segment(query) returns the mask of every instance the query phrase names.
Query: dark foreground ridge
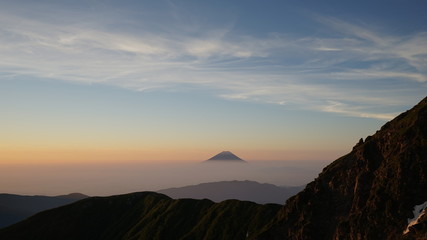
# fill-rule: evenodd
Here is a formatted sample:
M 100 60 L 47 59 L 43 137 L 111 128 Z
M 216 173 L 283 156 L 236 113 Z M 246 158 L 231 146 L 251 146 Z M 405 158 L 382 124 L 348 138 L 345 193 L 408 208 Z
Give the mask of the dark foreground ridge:
M 408 219 L 414 218 L 414 207 L 427 202 L 427 97 L 416 106 L 386 124 L 372 136 L 367 137 L 365 141 L 361 139 L 350 153 L 340 158 L 325 168 L 322 173 L 301 192 L 288 200 L 268 229 L 256 239 L 261 240 L 292 239 L 417 239 L 427 239 L 427 214 L 420 218 L 418 223 L 409 228 L 407 234 L 403 234 L 408 226 Z
M 225 161 L 242 162 L 246 162 L 231 152 L 229 151 L 224 151 L 220 153 L 207 160 L 208 162 L 219 161 Z
M 26 220 L 5 229 L 0 229 L 0 239 L 17 240 L 35 239 L 54 240 L 61 239 L 78 240 L 141 239 L 153 240 L 196 239 L 244 239 L 259 232 L 264 225 L 273 218 L 281 206 L 276 204 L 259 205 L 252 202 L 232 200 L 216 203 L 209 200 L 200 200 L 186 199 L 174 200 L 164 195 L 152 192 L 141 192 L 107 197 L 96 197 L 88 198 L 72 204 L 40 213 Z

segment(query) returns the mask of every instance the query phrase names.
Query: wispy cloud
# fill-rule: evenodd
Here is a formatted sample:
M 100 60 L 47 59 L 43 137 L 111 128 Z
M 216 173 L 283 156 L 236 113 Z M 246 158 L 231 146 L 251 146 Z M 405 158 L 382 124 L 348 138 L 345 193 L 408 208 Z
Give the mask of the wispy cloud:
M 387 108 L 381 112 L 371 107 L 385 104 L 389 107 L 411 104 L 407 98 L 408 94 L 425 89 L 427 80 L 427 33 L 419 33 L 408 36 L 392 36 L 373 31 L 366 27 L 356 25 L 332 18 L 318 18 L 319 22 L 335 32 L 334 37 L 322 37 L 290 36 L 279 33 L 262 36 L 237 35 L 231 27 L 200 30 L 200 34 L 191 34 L 163 31 L 142 31 L 137 33 L 122 31 L 111 31 L 100 22 L 87 23 L 59 24 L 36 18 L 27 18 L 1 11 L 0 20 L 0 73 L 11 78 L 22 75 L 88 83 L 103 83 L 136 90 L 143 90 L 157 88 L 174 88 L 182 84 L 214 89 L 219 97 L 278 104 L 293 105 L 301 108 L 367 118 L 390 119 L 396 114 Z M 409 85 L 404 89 L 394 89 L 392 93 L 399 95 L 383 94 L 383 88 L 366 83 L 374 81 L 386 84 L 391 79 Z
M 390 113 L 372 113 L 366 112 L 366 110 L 361 107 L 353 106 L 341 103 L 341 102 L 330 101 L 325 105 L 321 107 L 323 111 L 328 112 L 342 114 L 347 116 L 351 116 L 368 118 L 372 118 L 385 120 L 389 120 L 399 114 L 398 112 Z

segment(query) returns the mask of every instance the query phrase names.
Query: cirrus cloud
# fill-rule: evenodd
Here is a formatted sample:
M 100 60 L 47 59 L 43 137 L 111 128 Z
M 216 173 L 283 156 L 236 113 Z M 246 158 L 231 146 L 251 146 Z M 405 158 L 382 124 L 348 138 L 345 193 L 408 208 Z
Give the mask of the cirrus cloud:
M 421 32 L 407 36 L 394 36 L 371 30 L 367 27 L 357 25 L 334 18 L 318 17 L 315 21 L 334 32 L 334 36 L 296 36 L 278 32 L 263 36 L 238 35 L 229 27 L 198 30 L 198 34 L 179 33 L 171 30 L 143 30 L 136 33 L 110 29 L 101 21 L 66 24 L 61 21 L 48 21 L 38 18 L 29 18 L 2 10 L 0 17 L 0 72 L 4 77 L 13 78 L 21 75 L 87 83 L 107 84 L 139 91 L 150 89 L 171 89 L 185 85 L 213 89 L 218 97 L 294 106 L 299 108 L 367 118 L 389 119 L 396 115 L 397 109 L 412 103 L 427 87 L 427 33 Z M 138 21 L 129 24 L 140 25 Z M 386 106 L 380 110 L 376 106 Z M 384 93 L 384 86 L 389 91 Z M 395 87 L 389 85 L 398 83 Z

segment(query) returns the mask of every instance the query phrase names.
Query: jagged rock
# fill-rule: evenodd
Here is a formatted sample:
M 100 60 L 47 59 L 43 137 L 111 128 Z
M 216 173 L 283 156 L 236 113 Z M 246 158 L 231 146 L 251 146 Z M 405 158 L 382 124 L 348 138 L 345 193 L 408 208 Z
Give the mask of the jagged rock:
M 408 219 L 413 217 L 413 207 L 427 201 L 427 97 L 418 104 L 418 105 L 387 123 L 377 133 L 356 145 L 350 153 L 340 158 L 325 168 L 322 173 L 301 192 L 288 200 L 268 229 L 255 239 L 261 240 L 290 239 L 425 239 L 427 233 L 425 216 L 417 225 L 410 228 L 409 234 L 403 234 L 408 224 Z

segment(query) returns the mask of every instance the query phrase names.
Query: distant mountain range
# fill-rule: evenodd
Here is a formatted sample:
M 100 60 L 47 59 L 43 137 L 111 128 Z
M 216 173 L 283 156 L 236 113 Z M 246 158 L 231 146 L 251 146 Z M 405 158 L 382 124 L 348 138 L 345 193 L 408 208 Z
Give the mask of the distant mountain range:
M 0 194 L 0 228 L 10 225 L 23 220 L 26 218 L 31 216 L 36 213 L 49 209 L 65 205 L 88 197 L 88 196 L 78 193 L 73 193 L 71 194 L 52 197 L 46 196 L 28 196 L 9 194 Z
M 206 161 L 204 162 L 246 162 L 231 152 L 229 151 L 224 151 L 212 157 Z
M 427 98 L 424 98 L 418 105 L 387 123 L 373 135 L 359 141 L 350 153 L 338 159 L 325 168 L 314 181 L 310 183 L 300 192 L 287 200 L 284 206 L 273 204 L 262 205 L 245 201 L 231 200 L 215 203 L 209 200 L 180 199 L 174 200 L 164 195 L 150 192 L 138 193 L 100 198 L 100 197 L 89 198 L 61 207 L 45 211 L 9 227 L 0 229 L 0 239 L 45 239 L 85 239 L 158 240 L 162 239 L 175 240 L 244 240 L 283 240 L 318 239 L 327 240 L 340 239 L 357 240 L 361 239 L 374 240 L 380 239 L 427 240 Z
M 154 240 L 193 239 L 204 239 L 208 240 L 225 239 L 242 239 L 257 234 L 276 214 L 281 206 L 276 204 L 260 205 L 246 201 L 230 200 L 219 203 L 215 203 L 209 200 L 203 200 L 183 199 L 175 200 L 164 195 L 152 192 L 142 192 L 108 197 L 92 197 L 55 209 L 45 211 L 14 225 L 0 230 L 0 239 L 17 240 L 37 239 L 50 240 L 94 240 L 99 239 L 108 240 L 119 239 L 123 240 L 140 239 Z
M 284 204 L 287 199 L 302 190 L 303 186 L 295 187 L 280 187 L 272 184 L 260 183 L 252 181 L 223 181 L 221 182 L 203 183 L 201 184 L 176 188 L 165 189 L 157 191 L 158 192 L 169 196 L 175 199 L 183 198 L 204 199 L 209 199 L 215 202 L 219 202 L 230 199 L 235 199 L 239 200 L 252 201 L 260 204 L 271 203 Z
M 208 199 L 216 202 L 220 202 L 233 199 L 237 200 L 250 201 L 261 204 L 270 203 L 283 204 L 287 199 L 300 191 L 304 187 L 280 187 L 272 184 L 260 183 L 252 181 L 225 181 L 221 182 L 204 183 L 196 185 L 165 189 L 156 191 L 175 199 L 185 198 L 202 199 Z M 5 227 L 23 220 L 39 212 L 50 209 L 69 204 L 88 197 L 88 196 L 78 193 L 71 194 L 52 197 L 48 196 L 29 196 L 9 194 L 0 194 L 0 228 Z

